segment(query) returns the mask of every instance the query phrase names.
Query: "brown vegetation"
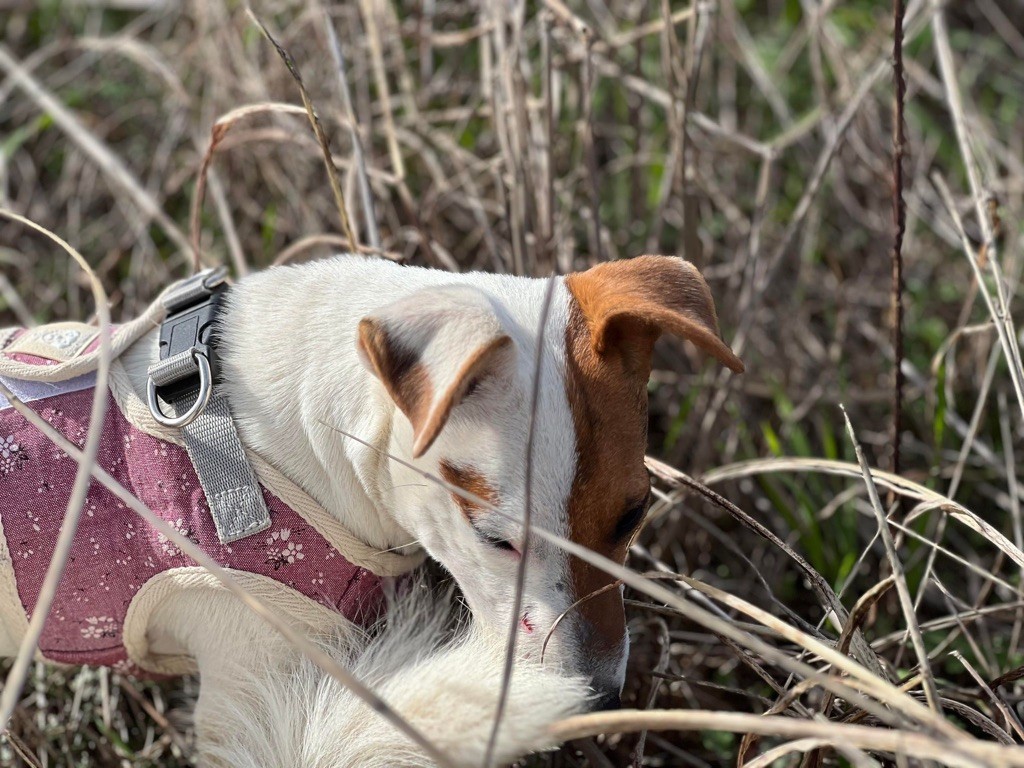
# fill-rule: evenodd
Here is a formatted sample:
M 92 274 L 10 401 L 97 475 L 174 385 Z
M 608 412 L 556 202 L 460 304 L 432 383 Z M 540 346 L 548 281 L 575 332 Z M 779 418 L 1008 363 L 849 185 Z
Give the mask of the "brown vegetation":
M 314 135 L 295 79 L 240 3 L 99 0 L 65 3 L 0 3 L 0 204 L 56 232 L 83 253 L 109 294 L 114 322 L 137 315 L 161 287 L 201 263 L 228 263 L 236 274 L 352 248 L 419 265 L 542 275 L 642 253 L 683 253 L 709 277 L 724 336 L 747 366 L 740 378 L 706 364 L 679 341 L 661 341 L 655 351 L 649 447 L 657 500 L 627 563 L 627 613 L 634 642 L 625 701 L 640 712 L 606 713 L 557 726 L 573 743 L 535 765 L 797 765 L 904 763 L 1020 764 L 1022 668 L 1024 533 L 1019 458 L 1024 442 L 1024 381 L 1015 320 L 1024 241 L 1024 22 L 1017 0 L 909 1 L 906 12 L 902 354 L 892 342 L 893 198 L 893 21 L 889 5 L 868 0 L 473 2 L 454 0 L 253 3 L 255 13 L 299 69 L 323 131 Z M 35 668 L 0 747 L 0 760 L 29 765 L 189 765 L 188 710 L 196 683 L 142 684 L 109 671 Z M 0 221 L 0 306 L 4 326 L 91 315 L 91 284 L 64 253 L 21 223 Z M 891 475 L 895 356 L 904 360 L 900 470 Z M 321 152 L 328 140 L 339 177 L 326 174 Z M 865 452 L 863 460 L 844 424 L 841 403 Z

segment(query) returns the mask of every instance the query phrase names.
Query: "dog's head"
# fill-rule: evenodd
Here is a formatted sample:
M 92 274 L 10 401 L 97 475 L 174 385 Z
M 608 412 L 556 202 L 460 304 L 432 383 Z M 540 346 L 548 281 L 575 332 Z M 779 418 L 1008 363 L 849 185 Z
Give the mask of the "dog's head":
M 707 285 L 694 266 L 678 258 L 647 256 L 604 264 L 558 280 L 541 343 L 539 394 L 534 418 L 531 494 L 532 522 L 622 564 L 651 499 L 644 461 L 647 427 L 647 386 L 654 342 L 664 331 L 685 338 L 738 373 L 744 366 L 719 338 L 715 307 Z M 526 502 L 527 442 L 546 280 L 483 276 L 473 282 L 425 287 L 363 319 L 359 328 L 360 356 L 404 415 L 395 419 L 390 451 L 482 499 L 514 519 L 522 519 Z M 529 547 L 519 646 L 536 656 L 556 618 L 572 607 L 549 640 L 546 655 L 568 670 L 588 675 L 603 704 L 616 701 L 623 682 L 628 645 L 621 591 L 605 573 L 534 536 Z M 392 463 L 391 509 L 401 524 L 457 579 L 477 620 L 501 633 L 509 624 L 522 543 L 520 525 Z

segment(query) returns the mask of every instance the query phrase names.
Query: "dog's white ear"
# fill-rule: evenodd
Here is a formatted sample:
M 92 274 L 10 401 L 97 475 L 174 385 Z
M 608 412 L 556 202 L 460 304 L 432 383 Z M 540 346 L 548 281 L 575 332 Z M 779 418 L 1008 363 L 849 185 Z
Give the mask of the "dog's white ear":
M 657 256 L 641 256 L 635 258 L 602 263 L 584 272 L 568 275 L 565 282 L 577 300 L 588 324 L 593 349 L 600 356 L 614 349 L 639 364 L 643 360 L 648 366 L 653 343 L 663 331 L 685 338 L 735 372 L 744 371 L 743 363 L 720 338 L 715 305 L 706 281 L 693 265 L 677 257 Z
M 358 350 L 364 365 L 383 383 L 391 397 L 412 424 L 414 435 L 413 456 L 419 458 L 429 449 L 446 423 L 452 411 L 479 380 L 510 359 L 511 338 L 507 335 L 486 296 L 474 288 L 451 285 L 424 289 L 378 310 L 359 321 Z

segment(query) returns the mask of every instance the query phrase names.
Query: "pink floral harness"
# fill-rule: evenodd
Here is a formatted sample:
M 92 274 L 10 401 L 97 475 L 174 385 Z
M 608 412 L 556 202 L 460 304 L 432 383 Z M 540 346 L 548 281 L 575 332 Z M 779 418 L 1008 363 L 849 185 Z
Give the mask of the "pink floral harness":
M 384 596 L 381 577 L 348 561 L 313 526 L 265 488 L 261 488 L 272 520 L 270 529 L 229 544 L 221 544 L 196 473 L 185 450 L 141 431 L 128 422 L 110 394 L 97 463 L 148 507 L 225 567 L 268 577 L 361 625 L 378 617 Z M 38 648 L 45 659 L 59 663 L 114 666 L 137 675 L 151 675 L 128 656 L 123 640 L 124 622 L 134 597 L 151 578 L 170 569 L 195 565 L 193 561 L 95 480 L 88 494 L 68 562 Z M 78 462 L 60 450 L 0 397 L 0 517 L 22 606 L 29 617 L 33 614 L 67 506 Z M 22 400 L 78 447 L 85 445 L 95 378 L 89 374 L 56 384 L 41 385 Z M 24 363 L 53 366 L 55 360 L 5 349 L 19 336 L 17 332 L 7 338 L 2 356 Z

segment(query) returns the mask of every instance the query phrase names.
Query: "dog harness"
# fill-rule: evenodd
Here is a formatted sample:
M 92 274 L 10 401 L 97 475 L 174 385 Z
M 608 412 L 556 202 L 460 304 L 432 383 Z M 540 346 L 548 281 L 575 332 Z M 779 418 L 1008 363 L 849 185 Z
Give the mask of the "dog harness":
M 292 604 L 319 605 L 363 626 L 380 615 L 387 579 L 416 566 L 416 557 L 378 553 L 356 540 L 322 508 L 263 461 L 254 460 L 262 501 L 269 515 L 269 527 L 224 544 L 189 454 L 172 431 L 149 420 L 147 410 L 125 382 L 125 370 L 116 359 L 111 368 L 111 387 L 97 463 L 156 514 L 225 567 L 249 579 L 242 584 L 270 584 Z M 74 542 L 38 647 L 42 658 L 52 662 L 111 666 L 136 675 L 165 674 L 169 670 L 146 656 L 145 621 L 155 589 L 178 575 L 199 572 L 191 558 L 95 481 L 91 483 Z M 32 616 L 68 504 L 77 465 L 0 396 L 0 561 L 9 558 L 24 615 Z M 75 323 L 60 323 L 39 328 L 0 330 L 0 377 L 13 394 L 78 447 L 84 446 L 95 385 L 98 328 Z M 161 310 L 151 307 L 146 317 L 115 329 L 112 343 L 117 354 L 158 322 Z M 133 615 L 143 617 L 141 626 L 131 626 Z

